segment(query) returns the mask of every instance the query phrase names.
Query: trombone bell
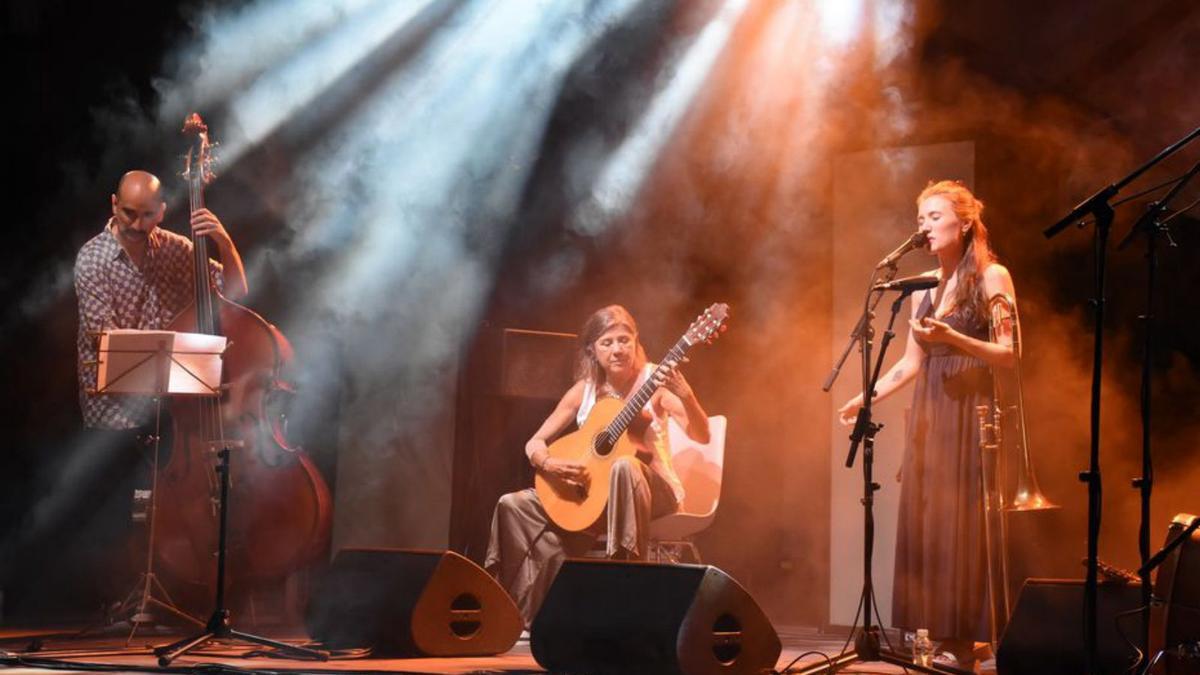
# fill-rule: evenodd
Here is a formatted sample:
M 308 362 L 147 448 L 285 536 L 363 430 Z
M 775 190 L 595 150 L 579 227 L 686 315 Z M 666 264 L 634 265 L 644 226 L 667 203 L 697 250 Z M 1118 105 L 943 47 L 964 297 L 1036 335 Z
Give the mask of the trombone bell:
M 996 648 L 1010 616 L 1008 567 L 1007 562 L 1008 547 L 1006 513 L 1055 509 L 1059 507 L 1048 500 L 1039 488 L 1032 466 L 1025 425 L 1021 373 L 1021 335 L 1019 318 L 1014 300 L 1009 295 L 997 294 L 988 301 L 989 339 L 995 343 L 1000 335 L 1009 335 L 1016 358 L 1012 369 L 993 369 L 993 405 L 979 405 L 976 410 L 980 427 L 981 485 L 989 608 L 991 620 L 991 643 Z M 1016 487 L 1011 501 L 1005 501 L 1004 459 L 1011 449 L 1018 461 Z
M 1041 492 L 1033 467 L 1025 422 L 1021 368 L 1022 343 L 1019 316 L 1014 300 L 1006 294 L 997 294 L 990 299 L 988 306 L 990 340 L 996 341 L 997 336 L 1006 329 L 1011 333 L 1012 345 L 1016 360 L 1012 370 L 997 370 L 993 371 L 995 404 L 1003 413 L 1003 429 L 999 435 L 1005 447 L 1012 447 L 1018 464 L 1016 474 L 1016 486 L 1011 501 L 1005 501 L 1004 510 L 1017 512 L 1056 509 L 1060 507 L 1052 502 Z

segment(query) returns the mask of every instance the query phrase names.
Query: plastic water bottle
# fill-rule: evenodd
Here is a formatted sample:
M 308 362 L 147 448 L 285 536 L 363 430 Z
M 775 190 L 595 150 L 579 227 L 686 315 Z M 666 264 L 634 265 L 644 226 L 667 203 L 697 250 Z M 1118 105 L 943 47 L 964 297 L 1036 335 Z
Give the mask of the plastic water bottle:
M 929 636 L 928 629 L 921 628 L 916 631 L 916 636 L 913 642 L 913 663 L 920 666 L 928 667 L 932 667 L 934 654 L 934 646 Z

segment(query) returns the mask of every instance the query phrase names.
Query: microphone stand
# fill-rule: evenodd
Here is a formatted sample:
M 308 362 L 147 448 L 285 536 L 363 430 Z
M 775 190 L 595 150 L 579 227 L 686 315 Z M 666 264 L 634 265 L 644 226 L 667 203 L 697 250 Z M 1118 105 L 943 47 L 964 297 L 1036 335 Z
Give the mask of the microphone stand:
M 875 603 L 872 574 L 875 520 L 873 514 L 874 494 L 881 487 L 873 479 L 874 437 L 883 425 L 872 422 L 873 396 L 887 349 L 895 335 L 894 324 L 904 300 L 913 290 L 904 288 L 892 304 L 890 318 L 880 346 L 880 350 L 873 367 L 871 356 L 873 333 L 870 321 L 872 310 L 879 301 L 882 291 L 872 299 L 871 294 L 877 292 L 873 288 L 868 291 L 863 313 L 851 343 L 860 342 L 862 355 L 863 403 L 858 412 L 845 467 L 852 467 L 860 444 L 862 444 L 863 496 L 861 502 L 864 508 L 863 584 L 859 606 L 863 619 L 862 627 L 854 636 L 854 647 L 828 660 L 798 671 L 789 671 L 800 675 L 831 674 L 854 662 L 883 662 L 924 673 L 938 674 L 971 675 L 971 671 L 940 664 L 929 666 L 915 664 L 912 660 L 880 646 L 880 630 L 872 622 L 872 609 Z M 895 266 L 890 273 L 895 274 Z
M 231 613 L 225 604 L 225 579 L 226 567 L 231 456 L 231 447 L 241 443 L 237 441 L 221 441 L 213 445 L 221 447 L 217 452 L 219 463 L 216 469 L 219 479 L 219 523 L 216 571 L 215 609 L 202 631 L 167 645 L 154 648 L 153 652 L 161 668 L 170 667 L 173 661 L 181 656 L 215 641 L 237 641 L 270 647 L 294 658 L 326 661 L 330 658 L 327 653 L 290 644 L 237 630 L 232 627 Z
M 1099 462 L 1101 383 L 1107 242 L 1114 216 L 1113 208 L 1108 202 L 1125 186 L 1145 172 L 1179 150 L 1200 135 L 1200 126 L 1189 134 L 1164 150 L 1120 181 L 1103 188 L 1077 206 L 1066 216 L 1042 232 L 1046 238 L 1052 238 L 1068 226 L 1091 214 L 1094 219 L 1094 234 L 1095 296 L 1091 302 L 1094 308 L 1094 339 L 1091 398 L 1089 469 L 1079 473 L 1079 479 L 1087 485 L 1088 499 L 1087 544 L 1087 569 L 1084 592 L 1085 674 L 1090 675 L 1096 673 L 1098 664 L 1097 641 L 1098 545 L 1101 518 L 1101 478 Z
M 822 386 L 823 392 L 829 392 L 837 378 L 853 346 L 862 343 L 865 332 L 871 330 L 870 322 L 874 317 L 874 311 L 882 297 L 882 292 L 872 297 L 868 295 L 868 306 L 859 319 L 841 355 Z M 894 263 L 885 267 L 885 277 L 884 282 L 889 282 L 893 280 L 898 272 L 898 266 Z M 872 273 L 868 286 L 868 293 L 872 289 L 875 283 L 875 274 L 879 271 L 877 267 Z
M 1154 350 L 1155 306 L 1157 271 L 1157 243 L 1159 234 L 1165 235 L 1170 247 L 1176 246 L 1162 216 L 1169 204 L 1200 171 L 1200 161 L 1179 180 L 1165 196 L 1151 204 L 1118 245 L 1117 251 L 1124 250 L 1138 234 L 1144 234 L 1146 239 L 1146 311 L 1140 318 L 1144 323 L 1144 343 L 1142 363 L 1141 402 L 1142 444 L 1142 475 L 1132 481 L 1132 486 L 1140 492 L 1140 521 L 1138 541 L 1141 564 L 1139 571 L 1142 605 L 1142 626 L 1140 645 L 1143 658 L 1149 654 L 1150 632 L 1150 607 L 1153 599 L 1150 572 L 1156 564 L 1150 564 L 1150 537 L 1151 497 L 1153 486 L 1153 469 L 1151 447 L 1152 378 Z

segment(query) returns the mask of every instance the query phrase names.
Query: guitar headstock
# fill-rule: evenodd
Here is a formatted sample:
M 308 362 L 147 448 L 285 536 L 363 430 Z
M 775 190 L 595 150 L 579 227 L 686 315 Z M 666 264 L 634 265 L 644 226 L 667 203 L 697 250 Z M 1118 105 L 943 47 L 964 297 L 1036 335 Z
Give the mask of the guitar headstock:
M 711 343 L 723 332 L 727 329 L 726 323 L 729 313 L 729 306 L 724 303 L 713 303 L 689 326 L 683 337 L 689 346 L 702 342 Z
M 212 149 L 215 144 L 210 143 L 207 126 L 200 117 L 198 113 L 193 112 L 185 119 L 182 133 L 193 140 L 185 159 L 183 177 L 188 180 L 199 179 L 202 184 L 207 184 L 214 178 Z

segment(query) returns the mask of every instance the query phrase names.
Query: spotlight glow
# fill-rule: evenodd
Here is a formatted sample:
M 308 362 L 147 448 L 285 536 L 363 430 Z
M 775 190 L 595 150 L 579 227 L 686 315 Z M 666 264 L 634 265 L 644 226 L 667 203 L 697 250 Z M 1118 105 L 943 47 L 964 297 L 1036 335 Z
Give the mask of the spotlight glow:
M 162 96 L 158 117 L 173 126 L 189 112 L 233 99 L 262 76 L 269 78 L 275 69 L 286 67 L 287 59 L 304 54 L 309 42 L 322 40 L 326 33 L 344 25 L 348 17 L 356 15 L 367 6 L 393 4 L 385 0 L 268 0 L 248 4 L 236 10 L 209 10 L 199 16 L 194 27 L 199 38 L 179 53 L 176 77 L 155 82 Z
M 422 278 L 440 279 L 443 290 L 468 282 L 476 290 L 460 296 L 461 303 L 440 303 L 435 311 L 455 313 L 457 322 L 474 317 L 475 302 L 491 283 L 487 273 L 505 233 L 489 229 L 470 252 L 464 248 L 469 229 L 481 222 L 504 223 L 511 215 L 533 162 L 511 159 L 533 157 L 565 72 L 606 23 L 615 20 L 636 3 L 622 0 L 594 7 L 588 21 L 572 3 L 526 2 L 512 4 L 476 3 L 457 15 L 454 25 L 438 32 L 411 67 L 399 72 L 330 139 L 296 167 L 299 180 L 324 194 L 324 202 L 334 208 L 315 215 L 304 206 L 291 216 L 308 224 L 297 244 L 307 248 L 340 244 L 348 221 L 357 231 L 352 251 L 343 257 L 345 265 L 322 290 L 330 306 L 369 306 L 376 302 L 397 303 L 395 279 L 421 270 Z M 415 295 L 413 306 L 431 309 Z M 405 297 L 421 283 L 399 291 Z
M 593 236 L 606 229 L 615 217 L 626 211 L 635 199 L 642 184 L 716 62 L 746 6 L 746 0 L 731 0 L 725 3 L 679 61 L 673 78 L 652 100 L 632 131 L 609 157 L 591 192 L 591 197 L 576 210 L 571 223 L 576 231 Z
M 852 40 L 859 37 L 864 10 L 863 0 L 818 0 L 817 5 L 821 28 L 829 43 L 836 46 L 846 45 Z

